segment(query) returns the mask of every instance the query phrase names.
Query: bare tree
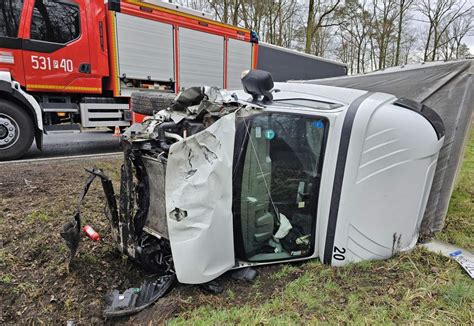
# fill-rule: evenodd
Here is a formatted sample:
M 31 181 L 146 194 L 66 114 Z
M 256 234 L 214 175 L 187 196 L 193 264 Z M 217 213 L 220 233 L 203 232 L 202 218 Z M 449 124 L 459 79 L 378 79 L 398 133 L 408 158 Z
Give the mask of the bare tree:
M 238 10 L 241 4 L 241 0 L 209 0 L 208 3 L 214 12 L 216 18 L 222 22 L 227 23 L 231 23 L 236 25 L 239 23 L 238 18 Z
M 410 54 L 415 47 L 417 40 L 415 33 L 406 33 L 408 34 L 404 36 L 404 42 L 401 43 L 401 54 L 403 55 L 404 59 L 404 64 L 408 64 L 409 62 Z
M 257 0 L 174 0 L 183 5 L 213 13 L 216 20 L 250 29 L 258 33 L 262 41 L 340 60 L 347 63 L 350 73 L 359 73 L 414 61 L 459 58 L 465 56 L 469 50 L 463 42 L 474 29 L 473 0 Z M 421 22 L 426 22 L 426 30 L 415 21 L 421 16 Z
M 421 0 L 418 6 L 418 9 L 421 14 L 425 16 L 429 24 L 429 28 L 424 51 L 424 59 L 426 62 L 431 56 L 431 60 L 435 60 L 437 57 L 437 52 L 446 31 L 454 22 L 462 17 L 471 13 L 474 5 L 470 4 L 470 0 Z
M 452 25 L 450 29 L 451 35 L 450 37 L 451 41 L 451 53 L 457 60 L 462 56 L 460 51 L 463 39 L 468 35 L 468 33 L 474 30 L 474 11 L 470 14 L 466 15 L 455 21 Z
M 386 66 L 387 52 L 389 47 L 389 43 L 393 40 L 395 27 L 394 23 L 399 14 L 397 10 L 397 5 L 396 0 L 373 0 L 374 6 L 373 8 L 374 20 L 372 31 L 372 37 L 376 42 L 378 49 L 378 62 L 377 69 L 384 69 Z
M 360 3 L 357 1 L 346 1 L 346 4 L 342 13 L 345 18 L 345 23 L 341 25 L 342 35 L 343 40 L 351 49 L 352 56 L 350 59 L 353 63 L 355 60 L 355 67 L 351 64 L 351 72 L 361 73 L 365 71 L 366 62 L 366 54 L 369 42 L 369 36 L 374 17 L 366 9 L 366 1 Z
M 398 26 L 397 37 L 395 55 L 395 60 L 394 65 L 399 65 L 401 48 L 401 41 L 404 23 L 404 19 L 406 15 L 407 12 L 412 5 L 414 0 L 398 0 L 398 11 L 399 9 L 398 18 Z
M 312 53 L 311 49 L 314 38 L 320 28 L 335 26 L 338 26 L 342 23 L 329 20 L 331 14 L 335 12 L 342 0 L 309 0 L 306 35 L 305 50 L 306 53 Z

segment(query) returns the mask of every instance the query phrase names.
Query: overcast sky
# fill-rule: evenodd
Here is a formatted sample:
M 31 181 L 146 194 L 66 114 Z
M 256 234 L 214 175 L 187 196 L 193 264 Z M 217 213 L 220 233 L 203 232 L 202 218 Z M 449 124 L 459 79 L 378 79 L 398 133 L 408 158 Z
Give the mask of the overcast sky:
M 473 35 L 466 37 L 465 42 L 470 49 L 471 56 L 472 55 L 474 55 L 474 35 Z
M 413 11 L 410 11 L 410 18 L 412 26 L 417 26 L 421 28 L 427 33 L 428 29 L 428 25 L 429 26 L 427 22 L 426 17 L 419 12 L 415 10 L 411 10 Z M 471 55 L 474 55 L 474 30 L 471 30 L 471 32 L 463 38 L 462 43 L 464 43 L 469 47 Z M 471 2 L 474 4 L 474 0 L 468 0 Z M 426 38 L 426 35 L 422 36 Z

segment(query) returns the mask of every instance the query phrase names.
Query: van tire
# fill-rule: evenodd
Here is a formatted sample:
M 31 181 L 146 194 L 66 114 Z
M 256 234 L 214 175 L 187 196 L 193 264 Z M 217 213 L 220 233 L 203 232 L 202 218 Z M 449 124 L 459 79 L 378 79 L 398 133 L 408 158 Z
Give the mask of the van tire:
M 0 100 L 0 161 L 12 160 L 20 157 L 28 151 L 32 144 L 34 138 L 35 130 L 34 124 L 27 112 L 21 107 L 11 102 L 4 100 Z
M 131 94 L 131 109 L 133 112 L 148 116 L 150 116 L 157 112 L 169 108 L 173 103 L 176 95 L 172 93 L 152 92 L 136 92 Z

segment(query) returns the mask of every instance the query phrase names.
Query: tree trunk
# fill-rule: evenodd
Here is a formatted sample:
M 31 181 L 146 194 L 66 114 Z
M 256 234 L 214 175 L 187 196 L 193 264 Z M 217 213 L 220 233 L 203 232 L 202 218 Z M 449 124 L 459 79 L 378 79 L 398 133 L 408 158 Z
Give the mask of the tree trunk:
M 380 70 L 383 68 L 384 52 L 384 45 L 385 41 L 384 34 L 382 34 L 381 39 L 379 43 L 379 55 L 378 66 L 378 70 Z
M 239 22 L 239 15 L 240 0 L 236 0 L 234 4 L 233 15 L 232 20 L 232 24 L 235 26 L 237 26 Z
M 365 56 L 367 49 L 367 44 L 365 41 L 363 48 L 361 59 L 362 67 L 362 73 L 365 73 Z
M 395 66 L 399 66 L 400 52 L 401 40 L 403 24 L 403 11 L 405 3 L 405 0 L 400 0 L 400 4 L 399 11 L 400 9 L 399 16 L 398 28 L 396 45 L 395 60 Z
M 315 1 L 313 0 L 309 0 L 309 6 L 307 22 L 306 38 L 305 51 L 307 53 L 311 53 L 311 48 L 313 35 L 314 23 L 314 7 Z
M 224 4 L 223 11 L 223 22 L 227 24 L 228 22 L 228 4 L 227 0 L 225 2 L 224 0 L 223 6 Z
M 424 56 L 424 61 L 427 61 L 429 52 L 429 46 L 431 39 L 431 35 L 433 28 L 433 26 L 431 22 L 430 21 L 430 26 L 429 28 L 427 40 L 425 45 Z
M 439 41 L 438 30 L 435 25 L 434 38 L 433 48 L 432 55 L 432 61 L 435 61 L 436 59 L 437 50 Z
M 357 52 L 357 73 L 358 75 L 361 71 L 360 70 L 361 54 L 362 48 L 362 46 L 359 42 Z

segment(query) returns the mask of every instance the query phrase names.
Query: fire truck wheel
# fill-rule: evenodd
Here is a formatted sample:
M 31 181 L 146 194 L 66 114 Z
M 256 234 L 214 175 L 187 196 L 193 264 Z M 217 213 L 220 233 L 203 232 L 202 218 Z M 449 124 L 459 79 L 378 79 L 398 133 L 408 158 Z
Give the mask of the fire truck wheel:
M 136 92 L 131 94 L 131 111 L 144 115 L 150 116 L 157 112 L 168 108 L 173 102 L 175 98 L 175 94 L 170 93 L 150 92 Z
M 31 146 L 34 136 L 34 125 L 27 112 L 17 105 L 11 102 L 3 100 L 0 100 L 0 160 L 10 160 L 18 158 L 24 154 Z

